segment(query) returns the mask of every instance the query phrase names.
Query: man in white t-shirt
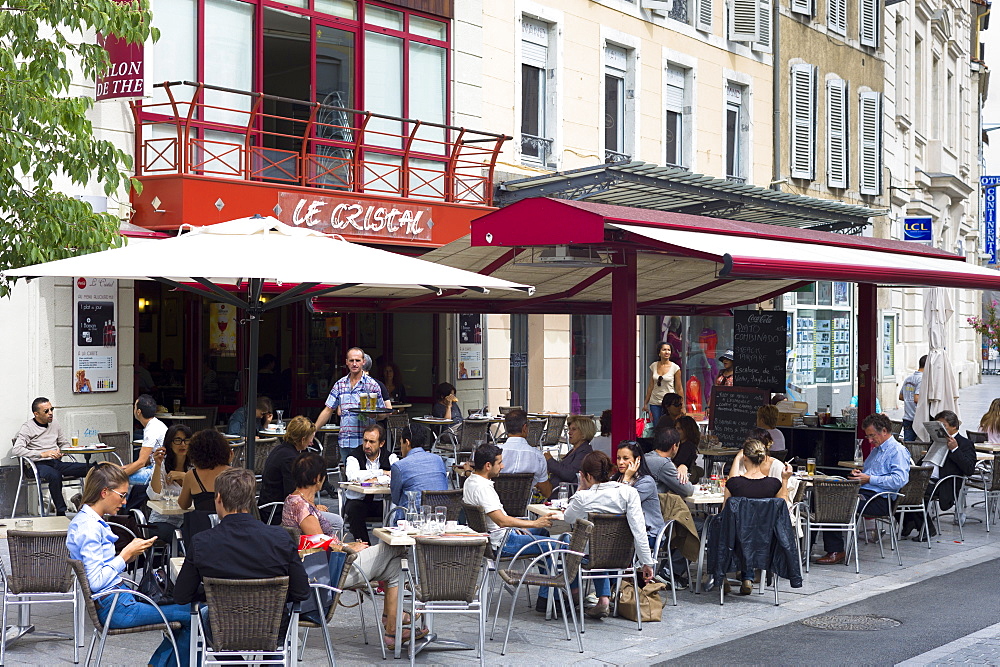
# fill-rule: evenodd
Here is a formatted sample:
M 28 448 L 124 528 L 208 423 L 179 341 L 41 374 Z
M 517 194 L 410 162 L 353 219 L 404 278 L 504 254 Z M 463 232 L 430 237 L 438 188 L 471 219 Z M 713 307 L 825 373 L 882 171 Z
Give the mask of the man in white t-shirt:
M 157 404 L 155 399 L 149 394 L 141 394 L 134 404 L 134 415 L 143 427 L 143 441 L 139 452 L 134 461 L 127 463 L 124 467 L 125 472 L 130 476 L 130 483 L 134 485 L 148 484 L 152 473 L 153 467 L 151 456 L 154 450 L 162 446 L 168 428 L 162 421 L 156 418 Z
M 473 455 L 473 473 L 469 475 L 463 490 L 463 503 L 481 508 L 486 516 L 486 525 L 490 533 L 490 540 L 494 549 L 499 548 L 503 537 L 503 528 L 513 528 L 504 546 L 504 555 L 514 555 L 520 548 L 542 536 L 548 536 L 547 528 L 557 513 L 552 513 L 534 520 L 511 517 L 506 514 L 501 501 L 494 487 L 494 480 L 503 468 L 503 451 L 494 444 L 489 443 L 478 446 Z M 532 553 L 541 553 L 538 549 Z
M 917 440 L 913 425 L 917 405 L 919 401 L 920 390 L 927 354 L 919 358 L 918 369 L 904 380 L 898 397 L 904 404 L 904 413 L 902 421 L 904 441 L 913 441 Z

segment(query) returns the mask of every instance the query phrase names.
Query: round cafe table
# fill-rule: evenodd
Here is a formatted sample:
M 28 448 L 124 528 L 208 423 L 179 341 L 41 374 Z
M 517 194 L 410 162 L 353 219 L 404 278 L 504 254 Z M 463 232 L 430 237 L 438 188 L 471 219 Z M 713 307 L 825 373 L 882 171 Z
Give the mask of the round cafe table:
M 423 417 L 415 417 L 410 420 L 425 425 L 432 429 L 435 434 L 435 439 L 432 445 L 432 449 L 438 445 L 442 436 L 444 428 L 455 424 L 455 421 L 447 418 Z

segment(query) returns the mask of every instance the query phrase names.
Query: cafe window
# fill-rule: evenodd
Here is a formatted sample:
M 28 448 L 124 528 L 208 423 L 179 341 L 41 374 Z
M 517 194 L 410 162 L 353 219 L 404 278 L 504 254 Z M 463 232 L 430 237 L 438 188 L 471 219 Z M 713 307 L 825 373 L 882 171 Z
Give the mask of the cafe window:
M 154 22 L 162 37 L 150 47 L 147 87 L 155 102 L 167 102 L 163 89 L 153 88 L 153 83 L 165 81 L 198 81 L 243 91 L 261 92 L 287 98 L 284 109 L 278 101 L 267 112 L 297 119 L 304 110 L 292 100 L 313 101 L 441 124 L 448 122 L 449 24 L 446 19 L 355 0 L 294 0 L 282 3 L 280 9 L 263 0 L 152 0 Z M 207 120 L 225 125 L 245 125 L 251 97 L 215 91 L 206 94 L 205 102 L 224 109 L 205 111 Z M 395 133 L 405 130 L 397 121 L 375 119 L 367 129 Z M 435 154 L 445 150 L 434 142 L 445 138 L 422 132 L 423 145 L 414 149 Z M 384 137 L 385 145 L 399 148 L 400 138 Z M 262 40 L 256 37 L 255 23 L 262 16 Z
M 574 414 L 591 414 L 600 415 L 603 410 L 611 408 L 611 364 L 612 326 L 611 317 L 607 315 L 572 315 L 572 337 L 570 390 L 571 394 L 570 409 Z

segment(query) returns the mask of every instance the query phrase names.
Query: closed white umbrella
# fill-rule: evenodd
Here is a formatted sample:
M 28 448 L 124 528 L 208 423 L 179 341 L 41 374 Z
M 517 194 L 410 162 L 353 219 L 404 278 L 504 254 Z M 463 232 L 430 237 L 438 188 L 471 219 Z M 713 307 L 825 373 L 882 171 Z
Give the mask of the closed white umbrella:
M 958 414 L 958 385 L 951 361 L 945 347 L 947 321 L 953 316 L 954 310 L 948 291 L 941 287 L 925 289 L 924 304 L 924 315 L 928 328 L 929 350 L 919 391 L 919 399 L 914 419 L 914 431 L 921 440 L 928 441 L 929 436 L 922 423 L 932 420 L 933 416 L 944 410 L 950 410 Z
M 201 227 L 184 226 L 178 236 L 5 271 L 6 276 L 37 277 L 94 276 L 132 280 L 151 279 L 244 309 L 247 314 L 248 351 L 247 414 L 253 415 L 256 397 L 259 320 L 262 312 L 318 295 L 360 285 L 410 289 L 466 289 L 484 292 L 494 289 L 534 292 L 532 287 L 354 243 L 306 228 L 287 225 L 274 218 L 259 215 Z M 292 286 L 288 290 L 262 304 L 260 300 L 265 281 Z M 249 419 L 246 426 L 248 467 L 253 468 L 254 420 Z M 238 286 L 245 296 L 226 290 L 223 286 Z

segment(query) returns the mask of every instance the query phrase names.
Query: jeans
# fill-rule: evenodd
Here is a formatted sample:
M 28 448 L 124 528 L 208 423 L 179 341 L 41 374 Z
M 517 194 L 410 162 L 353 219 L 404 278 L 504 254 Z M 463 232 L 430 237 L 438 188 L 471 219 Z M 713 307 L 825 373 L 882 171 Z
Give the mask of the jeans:
M 136 472 L 129 476 L 129 483 L 132 485 L 143 484 L 148 485 L 152 476 L 153 466 L 148 466 L 139 469 Z
M 109 624 L 111 630 L 163 623 L 162 619 L 153 606 L 126 593 L 119 596 L 114 615 Z M 174 637 L 180 652 L 180 665 L 186 667 L 189 663 L 190 625 L 190 605 L 162 605 L 160 609 L 168 621 L 181 623 L 181 629 L 174 631 Z M 148 662 L 155 667 L 163 667 L 176 664 L 173 655 L 173 648 L 168 638 L 165 637 Z M 97 611 L 102 623 L 106 621 L 114 596 L 108 596 L 97 600 Z
M 904 441 L 908 442 L 912 442 L 917 440 L 916 434 L 913 428 L 913 420 L 907 420 L 902 420 Z
M 663 409 L 661 405 L 648 404 L 648 406 L 654 428 L 663 414 Z
M 64 476 L 85 477 L 89 469 L 88 464 L 76 462 L 65 462 L 58 459 L 41 459 L 34 462 L 39 476 L 43 482 L 47 482 L 49 491 L 58 515 L 63 514 L 67 509 L 62 490 L 62 480 Z

